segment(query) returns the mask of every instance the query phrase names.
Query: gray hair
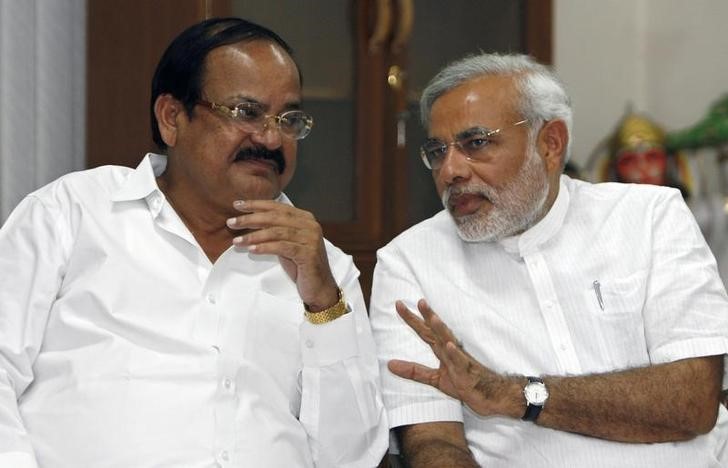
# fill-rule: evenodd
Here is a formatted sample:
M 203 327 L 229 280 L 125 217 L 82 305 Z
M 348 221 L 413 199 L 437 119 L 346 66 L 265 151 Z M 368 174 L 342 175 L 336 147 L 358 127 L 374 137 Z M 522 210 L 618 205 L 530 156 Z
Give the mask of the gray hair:
M 435 101 L 444 94 L 465 82 L 486 76 L 514 75 L 516 88 L 520 92 L 518 110 L 528 122 L 533 135 L 543 122 L 556 119 L 564 121 L 567 128 L 568 142 L 562 165 L 569 159 L 571 152 L 573 118 L 570 100 L 563 85 L 553 72 L 527 55 L 480 54 L 468 56 L 448 65 L 431 80 L 423 91 L 420 101 L 421 121 L 425 128 L 429 127 L 431 109 Z

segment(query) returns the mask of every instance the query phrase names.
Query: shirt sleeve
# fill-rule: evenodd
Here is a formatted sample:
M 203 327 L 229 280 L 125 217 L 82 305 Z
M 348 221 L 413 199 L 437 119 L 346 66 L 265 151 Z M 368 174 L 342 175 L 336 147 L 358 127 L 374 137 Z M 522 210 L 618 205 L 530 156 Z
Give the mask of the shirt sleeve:
M 435 368 L 439 366 L 439 361 L 427 344 L 400 318 L 395 309 L 395 302 L 400 299 L 413 313 L 418 314 L 416 303 L 422 298 L 427 299 L 414 272 L 395 243 L 379 250 L 373 280 L 372 296 L 370 306 L 370 316 L 373 333 L 377 347 L 382 383 L 383 398 L 387 409 L 390 427 L 428 422 L 445 421 L 463 422 L 462 403 L 430 386 L 398 377 L 388 371 L 387 362 L 392 359 L 399 359 L 411 361 Z
M 62 275 L 63 255 L 60 241 L 62 228 L 58 211 L 50 209 L 32 195 L 25 198 L 13 212 L 0 230 L 0 468 L 36 467 L 36 462 L 30 440 L 20 414 L 17 401 L 33 381 L 33 364 L 40 349 L 49 312 L 58 291 Z
M 388 443 L 388 425 L 379 387 L 379 376 L 373 339 L 361 290 L 358 281 L 358 274 L 350 258 L 346 257 L 348 265 L 345 275 L 334 275 L 345 279 L 339 283 L 351 311 L 336 320 L 324 324 L 316 325 L 304 321 L 300 328 L 303 366 L 301 380 L 302 387 L 300 420 L 308 435 L 312 455 L 317 467 L 373 467 L 378 465 L 385 453 Z
M 718 272 L 715 260 L 693 216 L 677 190 L 670 190 L 658 201 L 653 212 L 652 263 L 647 281 L 647 295 L 644 309 L 645 333 L 652 362 L 659 363 L 694 357 L 725 354 L 728 350 L 728 298 Z M 724 373 L 723 388 L 728 387 L 728 373 Z

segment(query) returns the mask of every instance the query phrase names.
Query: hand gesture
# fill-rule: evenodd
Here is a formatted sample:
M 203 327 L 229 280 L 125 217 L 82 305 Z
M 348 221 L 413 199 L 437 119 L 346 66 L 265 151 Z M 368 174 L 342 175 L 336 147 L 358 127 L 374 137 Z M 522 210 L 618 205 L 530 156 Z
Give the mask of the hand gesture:
M 330 269 L 323 239 L 322 228 L 311 213 L 273 200 L 252 200 L 250 201 L 236 201 L 233 206 L 244 214 L 228 220 L 227 225 L 232 229 L 246 230 L 244 234 L 233 239 L 235 245 L 247 247 L 251 253 L 277 255 L 283 268 L 296 284 L 300 297 L 310 310 L 322 310 L 338 302 L 338 289 Z
M 494 372 L 484 366 L 466 352 L 448 327 L 422 298 L 417 305 L 424 320 L 416 316 L 399 300 L 396 304 L 397 312 L 402 318 L 430 347 L 440 362 L 439 368 L 435 369 L 413 362 L 398 360 L 389 360 L 388 367 L 391 372 L 399 376 L 435 387 L 446 394 L 460 400 L 481 416 L 496 414 L 518 414 L 519 408 L 505 408 L 513 389 L 517 390 L 518 383 Z

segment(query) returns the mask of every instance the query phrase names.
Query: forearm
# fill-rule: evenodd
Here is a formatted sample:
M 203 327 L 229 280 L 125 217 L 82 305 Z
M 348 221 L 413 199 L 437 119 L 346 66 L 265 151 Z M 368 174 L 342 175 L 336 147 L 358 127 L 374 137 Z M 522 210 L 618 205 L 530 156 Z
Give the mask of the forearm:
M 474 459 L 468 447 L 464 436 L 462 423 L 440 422 L 438 423 L 427 423 L 397 428 L 396 432 L 408 467 L 413 468 L 445 467 L 460 468 L 475 468 L 479 466 Z
M 538 420 L 538 424 L 542 426 L 616 441 L 642 443 L 687 440 L 711 430 L 716 420 L 720 395 L 723 360 L 722 356 L 688 359 L 666 364 L 606 374 L 574 377 L 548 377 L 544 379 L 549 390 L 550 396 Z
M 424 441 L 423 443 L 409 447 L 403 451 L 409 468 L 414 468 L 447 467 L 458 468 L 476 468 L 479 466 L 473 458 L 469 450 L 456 447 L 446 442 L 445 441 Z

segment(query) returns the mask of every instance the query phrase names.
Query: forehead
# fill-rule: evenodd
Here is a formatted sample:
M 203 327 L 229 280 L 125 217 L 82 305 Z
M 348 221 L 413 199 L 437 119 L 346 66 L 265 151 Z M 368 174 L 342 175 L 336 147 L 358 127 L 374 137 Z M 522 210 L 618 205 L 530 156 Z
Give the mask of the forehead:
M 202 81 L 202 92 L 210 94 L 215 98 L 244 97 L 267 102 L 271 100 L 271 96 L 288 101 L 300 101 L 300 83 L 298 70 L 295 63 L 285 50 L 270 41 L 255 40 L 219 47 L 212 50 L 205 59 Z
M 514 76 L 487 76 L 468 81 L 441 95 L 433 104 L 430 117 L 430 134 L 435 135 L 452 135 L 470 127 L 481 126 L 497 128 L 519 117 L 517 110 L 517 100 L 518 94 L 515 84 Z

